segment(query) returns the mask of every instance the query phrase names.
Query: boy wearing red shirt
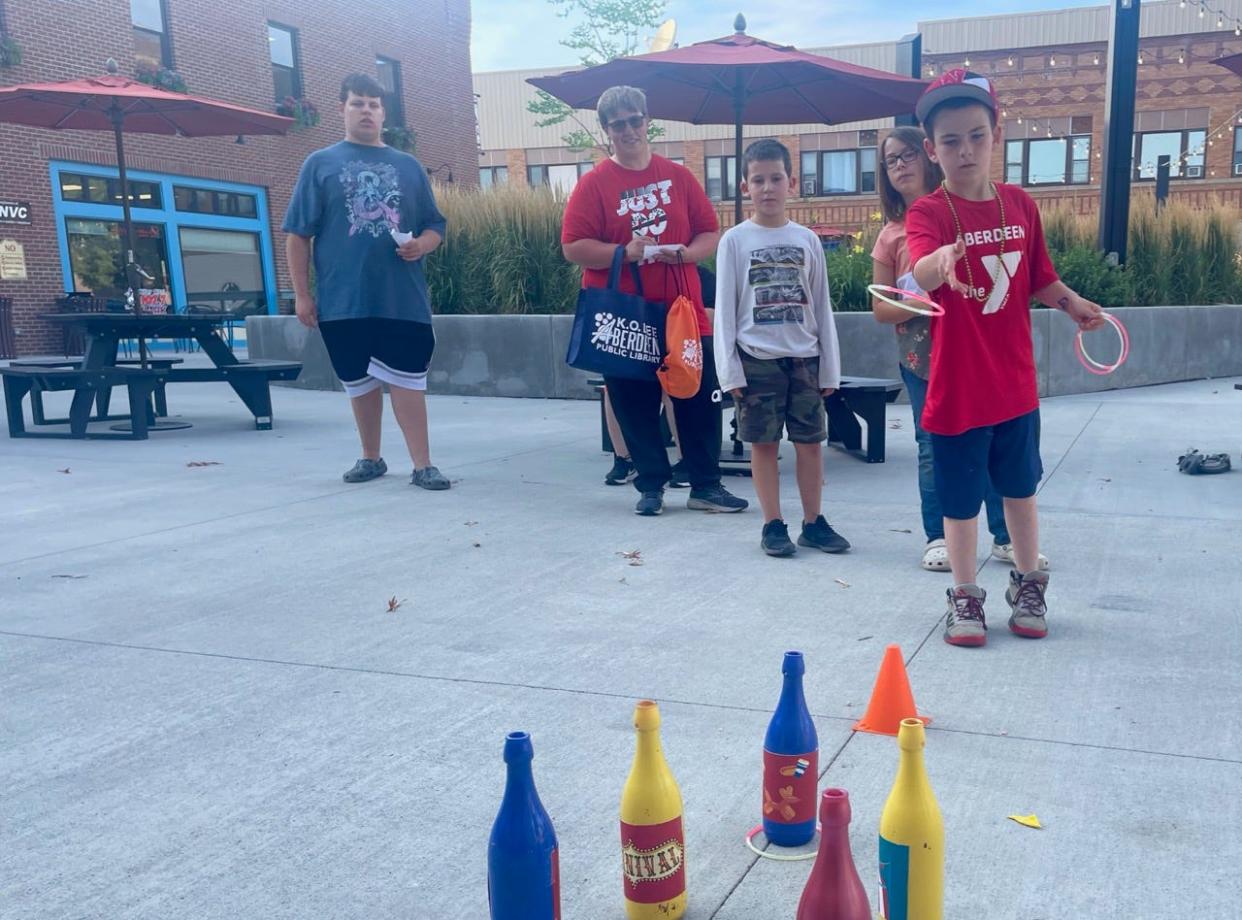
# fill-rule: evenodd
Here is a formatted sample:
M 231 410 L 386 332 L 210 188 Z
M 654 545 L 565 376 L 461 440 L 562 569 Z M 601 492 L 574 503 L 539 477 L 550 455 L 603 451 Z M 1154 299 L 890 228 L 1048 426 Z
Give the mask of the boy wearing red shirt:
M 944 169 L 943 187 L 911 205 L 907 218 L 908 247 L 916 283 L 944 308 L 944 315 L 932 320 L 932 348 L 929 387 L 922 422 L 932 436 L 936 486 L 945 516 L 946 543 L 955 584 L 948 592 L 944 640 L 952 645 L 981 646 L 986 642 L 985 591 L 976 584 L 977 516 L 990 478 L 1004 499 L 1006 522 L 1014 545 L 1015 565 L 1005 597 L 1011 609 L 1010 630 L 1021 637 L 1041 638 L 1047 634 L 1045 594 L 1049 576 L 1038 568 L 1038 521 L 1035 494 L 1043 472 L 1039 454 L 1039 401 L 1029 311 L 1030 298 L 1063 311 L 1085 330 L 1103 326 L 1100 306 L 1079 296 L 1060 281 L 1048 255 L 1037 205 L 1022 189 L 990 181 L 992 152 L 1001 143 L 997 99 L 988 79 L 960 69 L 946 72 L 929 86 L 915 109 L 927 135 L 927 154 Z

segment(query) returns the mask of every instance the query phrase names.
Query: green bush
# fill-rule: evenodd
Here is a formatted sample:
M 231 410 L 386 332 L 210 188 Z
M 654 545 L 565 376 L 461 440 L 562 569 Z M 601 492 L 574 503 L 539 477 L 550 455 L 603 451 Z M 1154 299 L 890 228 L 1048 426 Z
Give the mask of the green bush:
M 563 258 L 560 243 L 564 198 L 543 188 L 501 187 L 482 192 L 440 187 L 436 196 L 449 224 L 444 244 L 426 260 L 426 271 L 436 313 L 573 313 L 582 272 Z M 1096 249 L 1097 218 L 1053 208 L 1043 214 L 1045 233 L 1055 266 L 1070 287 L 1105 306 L 1242 303 L 1242 269 L 1238 257 L 1236 212 L 1220 203 L 1198 211 L 1173 203 L 1157 214 L 1151 195 L 1140 194 L 1132 201 L 1127 263 L 1124 271 L 1108 265 Z M 838 313 L 869 310 L 866 288 L 872 277 L 871 248 L 880 226 L 878 213 L 863 230 L 843 240 L 838 248 L 825 254 L 833 306 Z
M 1065 251 L 1051 251 L 1051 257 L 1063 282 L 1077 293 L 1107 308 L 1131 305 L 1133 296 L 1130 274 L 1108 263 L 1102 253 L 1091 247 L 1078 244 Z

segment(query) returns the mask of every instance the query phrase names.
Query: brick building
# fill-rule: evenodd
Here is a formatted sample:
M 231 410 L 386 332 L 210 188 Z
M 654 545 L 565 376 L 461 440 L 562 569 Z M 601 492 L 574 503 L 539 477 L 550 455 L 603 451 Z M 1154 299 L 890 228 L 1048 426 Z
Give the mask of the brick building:
M 281 137 L 183 139 L 128 134 L 126 148 L 137 234 L 137 258 L 176 309 L 197 302 L 275 313 L 280 292 L 289 287 L 279 226 L 300 166 L 307 153 L 341 139 L 338 93 L 341 77 L 353 71 L 375 74 L 390 92 L 387 121 L 412 131 L 414 151 L 435 181 L 474 187 L 478 181 L 476 131 L 469 63 L 469 0 L 128 0 L 0 0 L 0 37 L 6 34 L 21 48 L 21 64 L 7 66 L 0 47 L 0 85 L 65 80 L 102 73 L 108 58 L 116 59 L 123 74 L 162 67 L 178 73 L 191 93 L 270 111 L 288 96 L 305 99 L 319 110 L 321 122 Z M 0 124 L 0 201 L 29 202 L 28 222 L 9 222 L 0 208 L 0 241 L 14 241 L 24 249 L 25 281 L 0 276 L 0 297 L 12 297 L 18 355 L 54 352 L 60 345 L 60 332 L 37 318 L 67 292 L 90 290 L 98 296 L 118 297 L 120 197 L 116 180 L 114 142 L 109 133 L 38 130 Z
M 965 65 L 994 79 L 1002 103 L 1005 144 L 994 160 L 994 177 L 1026 186 L 1042 204 L 1064 203 L 1084 213 L 1095 213 L 1099 204 L 1111 5 L 919 23 L 923 52 L 921 76 L 929 79 L 944 70 Z M 1198 204 L 1217 197 L 1242 205 L 1242 79 L 1210 63 L 1213 58 L 1242 50 L 1242 0 L 1143 2 L 1133 177 L 1136 189 L 1151 189 L 1158 155 L 1173 156 L 1172 197 Z M 793 152 L 803 195 L 791 208 L 796 220 L 853 229 L 865 224 L 879 208 L 874 186 L 878 150 L 892 119 L 845 125 L 758 126 L 745 128 L 747 138 L 778 136 Z M 482 184 L 503 182 L 572 186 L 592 157 L 564 149 L 560 127 L 538 128 L 524 106 L 535 95 L 525 78 L 560 71 L 555 69 L 474 74 L 479 100 Z M 717 205 L 724 225 L 733 223 L 733 127 L 661 122 L 666 134 L 653 145 L 657 152 L 682 162 L 697 175 Z M 843 61 L 896 72 L 896 41 L 809 50 Z M 594 126 L 594 113 L 584 113 L 583 121 Z

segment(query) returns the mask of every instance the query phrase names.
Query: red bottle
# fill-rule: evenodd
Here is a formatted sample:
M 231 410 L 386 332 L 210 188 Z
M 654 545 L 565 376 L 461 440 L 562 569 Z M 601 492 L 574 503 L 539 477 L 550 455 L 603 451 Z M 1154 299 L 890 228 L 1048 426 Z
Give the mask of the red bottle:
M 851 815 L 848 793 L 841 789 L 829 788 L 822 793 L 820 809 L 821 839 L 817 857 L 799 904 L 796 920 L 872 920 L 869 901 L 854 864 L 849 843 L 849 826 Z

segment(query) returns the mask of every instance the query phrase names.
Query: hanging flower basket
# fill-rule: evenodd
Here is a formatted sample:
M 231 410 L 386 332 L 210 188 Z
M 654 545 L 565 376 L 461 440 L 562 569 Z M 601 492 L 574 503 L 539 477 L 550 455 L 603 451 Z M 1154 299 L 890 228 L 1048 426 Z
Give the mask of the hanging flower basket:
M 314 104 L 305 98 L 296 98 L 288 95 L 276 108 L 277 114 L 294 119 L 295 123 L 294 130 L 302 130 L 317 126 L 320 122 L 320 115 Z
M 187 93 L 187 86 L 185 80 L 177 71 L 162 67 L 158 67 L 141 61 L 136 67 L 135 76 L 138 81 L 172 92 Z
M 414 155 L 416 143 L 416 134 L 414 130 L 404 126 L 390 126 L 383 129 L 383 140 L 389 146 Z

